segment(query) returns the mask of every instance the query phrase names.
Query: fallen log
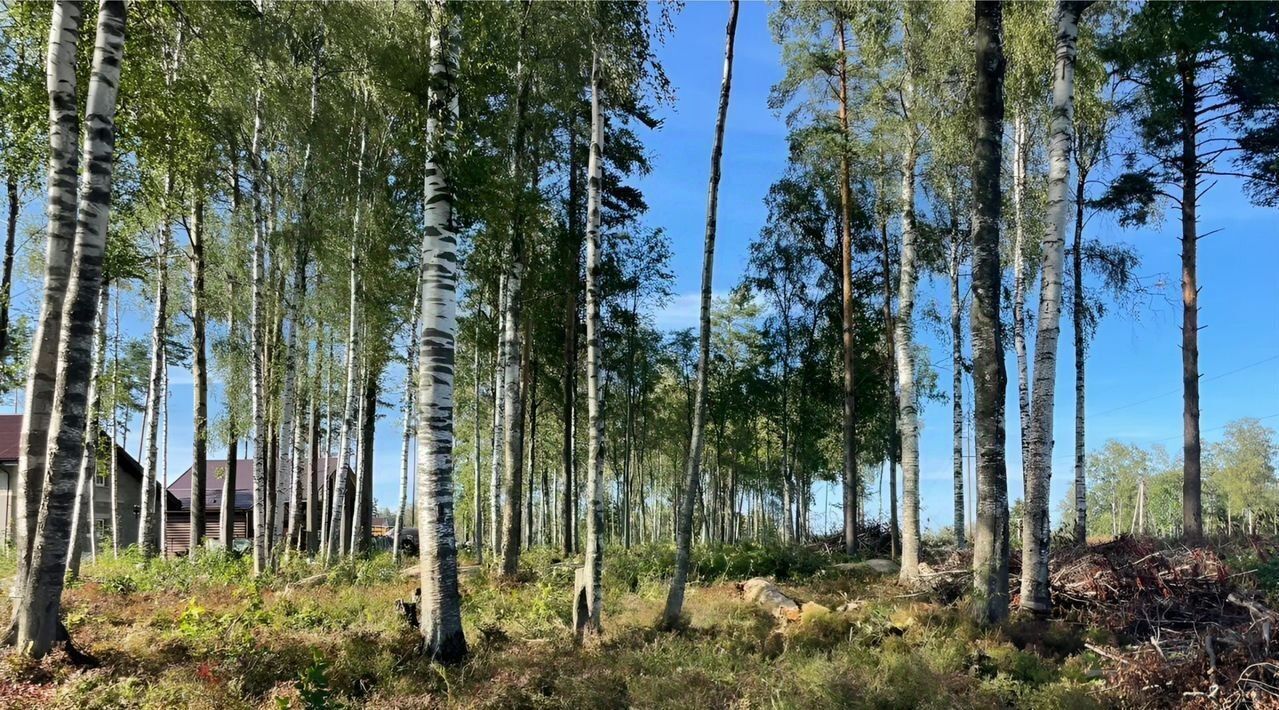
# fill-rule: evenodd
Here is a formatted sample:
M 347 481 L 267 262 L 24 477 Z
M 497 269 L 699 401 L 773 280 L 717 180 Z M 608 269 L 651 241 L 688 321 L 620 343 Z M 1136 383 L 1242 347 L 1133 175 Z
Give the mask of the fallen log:
M 797 619 L 800 615 L 800 607 L 798 603 L 787 595 L 774 583 L 764 578 L 753 578 L 743 583 L 740 588 L 745 599 L 762 607 L 779 617 L 792 620 Z

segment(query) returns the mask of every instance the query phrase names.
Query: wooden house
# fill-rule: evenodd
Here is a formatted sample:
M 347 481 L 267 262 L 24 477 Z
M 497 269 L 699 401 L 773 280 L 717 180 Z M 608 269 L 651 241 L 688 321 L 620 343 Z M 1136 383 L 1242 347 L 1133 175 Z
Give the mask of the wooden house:
M 192 471 L 190 467 L 170 484 L 168 491 L 172 496 L 165 524 L 166 552 L 171 555 L 185 555 L 190 549 L 190 514 Z M 253 474 L 254 460 L 240 459 L 235 462 L 235 487 L 233 503 L 233 540 L 250 540 L 254 532 L 252 517 L 253 503 Z M 224 482 L 228 474 L 228 463 L 226 459 L 211 459 L 206 462 L 205 525 L 205 540 L 217 540 L 220 529 Z M 319 459 L 307 470 L 317 477 L 326 472 L 328 490 L 332 491 L 339 459 L 335 458 Z M 354 508 L 354 476 L 347 466 L 346 521 L 348 527 Z M 304 488 L 302 505 L 309 505 Z M 287 514 L 289 502 L 284 505 Z

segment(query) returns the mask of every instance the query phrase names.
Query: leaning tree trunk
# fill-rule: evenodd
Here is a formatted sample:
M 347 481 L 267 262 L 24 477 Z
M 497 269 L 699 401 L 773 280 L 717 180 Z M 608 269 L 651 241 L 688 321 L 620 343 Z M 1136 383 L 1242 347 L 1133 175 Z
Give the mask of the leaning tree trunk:
M 974 216 L 972 269 L 973 301 L 970 321 L 973 355 L 975 440 L 977 452 L 977 518 L 973 532 L 974 614 L 981 623 L 999 622 L 1008 616 L 1009 550 L 1004 401 L 1007 384 L 1000 324 L 1000 274 L 999 227 L 1001 208 L 1000 166 L 1003 127 L 1005 59 L 1002 44 L 1002 3 L 998 1 L 976 3 L 976 81 L 974 91 L 977 126 L 973 175 Z
M 196 551 L 200 549 L 205 535 L 208 443 L 208 378 L 206 344 L 205 285 L 204 224 L 205 202 L 198 197 L 193 206 L 189 235 L 191 244 L 191 310 L 192 332 L 193 421 L 191 495 L 190 499 L 189 544 L 190 556 L 194 559 Z
M 587 230 L 586 239 L 586 348 L 588 428 L 587 471 L 587 529 L 584 567 L 577 569 L 574 591 L 573 620 L 575 632 L 579 641 L 588 633 L 599 634 L 601 630 L 603 548 L 604 544 L 603 457 L 604 425 L 602 415 L 600 317 L 600 216 L 602 183 L 603 117 L 601 111 L 598 48 L 592 54 L 591 89 L 591 133 L 588 164 Z
M 917 156 L 917 138 L 912 127 L 908 133 L 902 168 L 902 221 L 898 301 L 900 310 L 894 322 L 896 331 L 894 337 L 896 368 L 899 385 L 898 407 L 901 444 L 901 464 L 903 473 L 902 546 L 900 578 L 907 582 L 917 577 L 921 542 L 920 503 L 919 419 L 916 393 L 913 324 L 913 313 L 917 287 L 915 196 Z M 903 92 L 903 104 L 908 116 L 913 99 L 909 77 Z
M 357 163 L 357 182 L 351 244 L 349 254 L 349 284 L 348 329 L 345 360 L 346 372 L 339 437 L 338 457 L 330 505 L 331 513 L 328 538 L 324 556 L 327 561 L 343 553 L 343 538 L 346 496 L 353 423 L 356 411 L 357 391 L 356 387 L 358 348 L 359 248 L 361 225 L 361 200 L 367 139 L 367 127 L 361 129 L 359 156 Z
M 418 361 L 418 398 L 424 426 L 418 427 L 417 499 L 420 541 L 421 629 L 426 655 L 445 664 L 460 661 L 468 653 L 462 625 L 453 499 L 454 383 L 457 322 L 456 317 L 458 268 L 453 173 L 458 107 L 456 80 L 460 40 L 460 20 L 443 1 L 431 6 L 433 26 L 428 111 L 423 256 L 425 268 L 422 277 L 422 333 Z
M 737 24 L 739 4 L 737 0 L 731 0 L 729 17 L 726 29 L 726 44 L 723 74 L 711 160 L 705 233 L 700 305 L 700 333 L 696 388 L 689 450 L 686 466 L 683 497 L 679 512 L 675 569 L 660 624 L 663 628 L 675 628 L 680 624 L 687 577 L 689 569 L 694 509 L 698 494 L 705 419 L 710 350 L 710 319 L 714 250 L 717 221 L 718 192 L 725 126 L 730 97 L 735 34 Z
M 86 108 L 87 121 L 82 159 L 87 171 L 78 193 L 73 267 L 64 300 L 56 361 L 57 383 L 53 394 L 48 445 L 48 468 L 40 498 L 29 564 L 15 603 L 17 625 L 15 646 L 38 658 L 49 652 L 63 628 L 59 619 L 77 474 L 84 448 L 87 393 L 92 360 L 93 329 L 97 314 L 110 201 L 115 131 L 114 119 L 124 40 L 125 4 L 119 0 L 101 2 Z
M 1201 443 L 1200 439 L 1198 319 L 1197 250 L 1197 202 L 1199 186 L 1199 159 L 1197 153 L 1197 75 L 1194 63 L 1188 59 L 1179 57 L 1178 70 L 1181 81 L 1181 114 L 1182 152 L 1180 163 L 1182 190 L 1181 204 L 1182 220 L 1182 285 L 1183 307 L 1182 342 L 1183 376 L 1183 535 L 1190 540 L 1197 540 L 1203 536 L 1201 494 Z
M 70 580 L 78 579 L 84 544 L 82 538 L 87 541 L 93 560 L 96 561 L 96 541 L 94 517 L 96 465 L 101 433 L 99 422 L 101 407 L 101 393 L 99 382 L 103 368 L 105 347 L 106 323 L 109 289 L 105 277 L 99 289 L 99 300 L 94 332 L 93 358 L 90 374 L 88 404 L 86 420 L 84 451 L 81 460 L 74 504 L 67 567 L 67 575 Z
M 157 470 L 159 454 L 158 443 L 160 419 L 159 412 L 163 395 L 163 381 L 166 364 L 165 351 L 167 339 L 168 277 L 168 259 L 170 240 L 170 231 L 167 214 L 160 233 L 160 243 L 156 258 L 156 292 L 155 311 L 151 336 L 151 365 L 143 435 L 145 450 L 138 535 L 138 545 L 144 557 L 154 556 L 157 549 L 157 500 L 154 494 L 158 475 Z M 166 176 L 166 194 L 170 192 L 171 176 Z
M 1073 98 L 1079 17 L 1089 1 L 1058 0 L 1057 27 L 1053 93 L 1050 127 L 1048 202 L 1047 227 L 1041 243 L 1041 288 L 1038 313 L 1038 333 L 1035 343 L 1034 374 L 1028 449 L 1030 457 L 1026 475 L 1026 496 L 1022 526 L 1023 550 L 1020 607 L 1040 615 L 1047 615 L 1051 609 L 1049 578 L 1050 511 L 1049 506 L 1057 357 L 1063 284 L 1065 231 L 1067 219 L 1068 184 L 1073 137 Z
M 45 286 L 31 352 L 19 449 L 19 462 L 17 470 L 14 532 L 17 565 L 11 595 L 18 595 L 26 576 L 36 533 L 35 527 L 47 466 L 47 450 L 64 298 L 67 292 L 77 227 L 76 218 L 79 157 L 76 144 L 80 131 L 80 117 L 77 111 L 76 55 L 80 29 L 82 3 L 60 0 L 53 5 L 46 69 L 46 81 L 49 103 L 48 225 L 45 262 Z
M 846 38 L 845 23 L 840 18 L 838 25 L 841 59 L 839 71 L 839 118 L 843 141 L 840 159 L 841 298 L 842 382 L 842 417 L 843 529 L 845 554 L 855 554 L 857 546 L 857 508 L 859 500 L 857 460 L 854 356 L 855 352 L 852 271 L 852 209 L 848 106 L 847 61 L 844 57 Z M 787 445 L 783 443 L 783 461 L 787 455 Z M 790 426 L 787 420 L 782 426 L 785 431 Z

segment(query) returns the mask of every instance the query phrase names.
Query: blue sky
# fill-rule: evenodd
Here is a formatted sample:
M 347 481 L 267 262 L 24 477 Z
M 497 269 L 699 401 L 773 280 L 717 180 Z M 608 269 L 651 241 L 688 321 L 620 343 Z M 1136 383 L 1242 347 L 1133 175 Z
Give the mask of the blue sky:
M 1202 425 L 1205 441 L 1214 441 L 1224 423 L 1243 416 L 1264 417 L 1270 426 L 1279 426 L 1279 225 L 1274 211 L 1250 206 L 1233 181 L 1223 181 L 1205 197 L 1200 210 L 1201 233 L 1221 230 L 1200 241 Z M 1179 450 L 1181 429 L 1180 381 L 1179 224 L 1172 213 L 1158 227 L 1127 231 L 1101 219 L 1089 223 L 1089 235 L 1108 241 L 1126 241 L 1138 249 L 1143 261 L 1140 271 L 1148 283 L 1165 285 L 1135 316 L 1115 311 L 1102 323 L 1091 348 L 1087 408 L 1090 450 L 1109 438 Z M 676 18 L 674 33 L 658 52 L 677 92 L 675 105 L 662 110 L 663 127 L 645 136 L 654 171 L 639 182 L 651 207 L 646 222 L 665 229 L 672 242 L 676 297 L 653 316 L 659 326 L 671 328 L 695 326 L 711 143 L 722 65 L 727 3 L 691 1 Z M 714 284 L 718 294 L 738 284 L 746 264 L 747 246 L 765 223 L 764 195 L 786 167 L 786 126 L 765 104 L 769 89 L 780 77 L 779 52 L 767 31 L 768 4 L 747 1 L 740 8 L 733 90 L 726 131 Z M 950 403 L 932 401 L 924 411 L 921 436 L 922 516 L 925 527 L 937 528 L 951 523 Z M 1065 494 L 1072 476 L 1073 368 L 1068 344 L 1072 335 L 1066 321 L 1058 375 L 1054 500 Z M 169 472 L 174 478 L 188 467 L 191 454 L 191 389 L 189 372 L 172 370 Z M 375 498 L 384 505 L 394 501 L 398 482 L 399 411 L 383 410 L 375 443 Z M 1020 497 L 1021 481 L 1015 386 L 1009 386 L 1009 481 L 1011 498 Z M 148 299 L 134 294 L 124 304 L 126 332 L 145 334 L 151 314 Z M 37 281 L 27 280 L 15 286 L 16 308 L 34 317 Z M 948 364 L 948 347 L 925 328 L 916 330 L 935 363 Z M 925 279 L 918 308 L 923 311 L 930 300 L 945 301 L 944 286 Z M 42 195 L 31 195 L 24 213 L 29 225 L 41 223 Z M 384 383 L 389 401 L 401 390 L 400 373 L 391 372 Z M 822 526 L 826 490 L 818 490 L 815 525 Z M 222 406 L 216 384 L 211 394 L 211 412 Z M 867 505 L 872 514 L 882 506 L 874 497 Z M 137 451 L 137 436 L 130 436 L 129 450 Z M 949 370 L 938 370 L 943 383 L 949 382 Z M 1009 347 L 1010 381 L 1015 376 Z M 224 456 L 221 445 L 210 456 Z
M 1272 428 L 1279 424 L 1279 214 L 1249 205 L 1235 181 L 1225 180 L 1207 194 L 1200 208 L 1200 232 L 1221 231 L 1200 240 L 1202 423 L 1204 441 L 1214 441 L 1225 422 L 1244 416 L 1265 417 Z M 1148 284 L 1164 286 L 1133 315 L 1115 309 L 1100 326 L 1088 362 L 1087 414 L 1090 450 L 1109 437 L 1178 451 L 1181 443 L 1180 264 L 1178 215 L 1171 213 L 1157 227 L 1129 231 L 1098 217 L 1088 223 L 1088 235 L 1108 242 L 1123 241 L 1135 247 L 1143 258 L 1140 272 Z M 667 228 L 674 250 L 675 299 L 656 319 L 661 326 L 695 326 L 710 149 L 722 66 L 727 3 L 693 2 L 686 6 L 660 56 L 678 94 L 677 105 L 663 114 L 664 126 L 648 138 L 655 169 L 641 184 L 650 204 L 649 222 Z M 764 195 L 786 166 L 786 130 L 783 120 L 766 106 L 768 90 L 781 77 L 780 52 L 767 31 L 768 3 L 748 2 L 741 4 L 731 101 L 725 139 L 714 284 L 718 294 L 737 285 L 746 266 L 747 245 L 765 223 Z M 950 403 L 932 401 L 924 411 L 921 438 L 921 492 L 924 527 L 937 528 L 952 522 Z M 1073 335 L 1066 321 L 1059 360 L 1053 484 L 1054 502 L 1065 494 L 1073 475 L 1073 359 L 1068 346 Z M 1021 497 L 1021 480 L 1014 363 L 1009 343 L 1008 449 L 1010 498 Z M 948 346 L 923 327 L 917 333 L 930 350 L 943 384 L 949 383 Z M 946 304 L 945 285 L 927 280 L 921 284 L 920 312 L 930 299 Z M 817 525 L 821 523 L 825 491 L 817 491 Z M 867 509 L 877 511 L 880 502 L 872 498 Z

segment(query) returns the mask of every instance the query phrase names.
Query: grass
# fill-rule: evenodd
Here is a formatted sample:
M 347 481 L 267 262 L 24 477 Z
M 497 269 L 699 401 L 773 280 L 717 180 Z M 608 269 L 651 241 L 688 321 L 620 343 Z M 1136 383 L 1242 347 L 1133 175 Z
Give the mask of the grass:
M 472 657 L 460 667 L 442 668 L 424 661 L 415 651 L 416 635 L 395 612 L 394 600 L 411 596 L 417 580 L 400 576 L 387 555 L 342 564 L 321 585 L 301 586 L 295 582 L 315 574 L 315 567 L 297 561 L 260 580 L 250 580 L 244 560 L 210 554 L 196 561 L 144 561 L 131 555 L 84 566 L 81 579 L 68 589 L 64 604 L 67 623 L 78 643 L 104 662 L 98 670 L 73 670 L 59 654 L 37 663 L 11 653 L 0 657 L 0 704 L 75 708 L 562 707 L 1091 707 L 1106 704 L 1105 690 L 1085 677 L 1096 660 L 1077 653 L 1070 628 L 980 630 L 958 610 L 909 598 L 891 580 L 833 572 L 825 555 L 803 550 L 747 546 L 699 548 L 686 605 L 690 623 L 680 634 L 652 630 L 664 600 L 671 553 L 665 546 L 610 551 L 606 569 L 605 634 L 581 647 L 574 645 L 570 628 L 572 568 L 544 550 L 526 554 L 527 573 L 521 583 L 500 582 L 483 570 L 463 576 L 464 616 Z M 865 600 L 853 613 L 808 608 L 802 619 L 779 627 L 768 613 L 742 601 L 734 582 L 758 574 L 775 577 L 793 597 L 834 608 L 850 597 Z

